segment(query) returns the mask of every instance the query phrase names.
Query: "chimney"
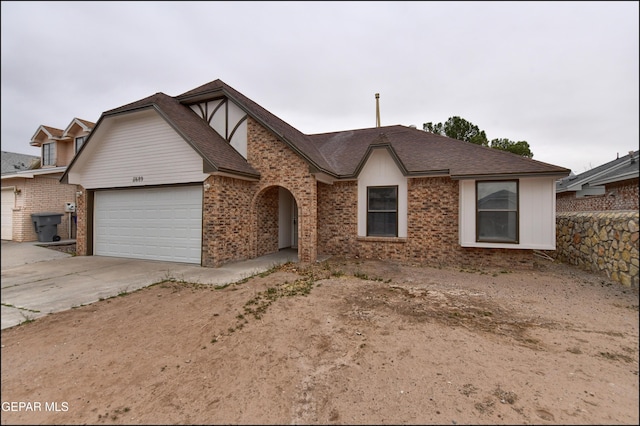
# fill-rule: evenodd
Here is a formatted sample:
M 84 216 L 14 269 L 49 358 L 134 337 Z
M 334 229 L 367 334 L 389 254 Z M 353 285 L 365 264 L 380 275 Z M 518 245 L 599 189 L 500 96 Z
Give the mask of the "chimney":
M 380 127 L 380 116 L 379 101 L 379 97 L 380 97 L 379 93 L 377 93 L 375 94 L 376 104 L 376 127 Z

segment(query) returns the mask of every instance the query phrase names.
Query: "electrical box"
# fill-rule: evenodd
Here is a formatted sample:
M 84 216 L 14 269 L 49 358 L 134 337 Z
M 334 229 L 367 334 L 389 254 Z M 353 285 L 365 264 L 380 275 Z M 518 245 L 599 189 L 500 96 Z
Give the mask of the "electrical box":
M 76 210 L 76 204 L 73 202 L 66 202 L 65 205 L 65 212 L 75 212 Z

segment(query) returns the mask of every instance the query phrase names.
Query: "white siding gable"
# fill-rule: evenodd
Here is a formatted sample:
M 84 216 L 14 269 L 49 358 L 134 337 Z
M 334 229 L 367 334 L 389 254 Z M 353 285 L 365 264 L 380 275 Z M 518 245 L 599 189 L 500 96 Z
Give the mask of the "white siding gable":
M 189 106 L 196 114 L 204 120 L 222 137 L 230 143 L 232 147 L 242 155 L 246 160 L 247 156 L 247 125 L 246 121 L 247 115 L 242 109 L 230 100 L 221 100 L 210 101 Z
M 460 233 L 460 244 L 464 247 L 482 247 L 524 249 L 555 250 L 555 182 L 554 178 L 520 178 L 519 183 L 519 244 L 476 242 L 476 180 L 460 180 Z
M 373 150 L 358 177 L 358 236 L 367 236 L 367 186 L 398 186 L 398 237 L 407 238 L 407 179 L 402 173 L 386 148 L 381 148 Z
M 202 182 L 208 175 L 203 172 L 203 159 L 154 109 L 105 119 L 103 125 L 99 126 L 68 176 L 70 184 L 79 184 L 88 189 L 130 187 L 182 183 Z

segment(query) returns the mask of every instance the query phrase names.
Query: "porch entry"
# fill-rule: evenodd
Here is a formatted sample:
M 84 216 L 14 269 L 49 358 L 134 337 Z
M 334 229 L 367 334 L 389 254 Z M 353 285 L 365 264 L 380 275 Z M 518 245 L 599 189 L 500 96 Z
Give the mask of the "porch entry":
M 290 248 L 297 249 L 298 243 L 298 207 L 294 197 L 288 190 L 282 187 L 278 187 L 279 195 L 279 224 L 278 249 Z

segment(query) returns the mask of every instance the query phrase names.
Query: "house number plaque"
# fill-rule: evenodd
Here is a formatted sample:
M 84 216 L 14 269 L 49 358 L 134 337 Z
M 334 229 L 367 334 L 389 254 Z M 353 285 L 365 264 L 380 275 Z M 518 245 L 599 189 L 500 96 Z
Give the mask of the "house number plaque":
M 136 176 L 132 178 L 134 183 L 138 182 L 142 182 L 143 181 L 143 177 L 141 176 Z

